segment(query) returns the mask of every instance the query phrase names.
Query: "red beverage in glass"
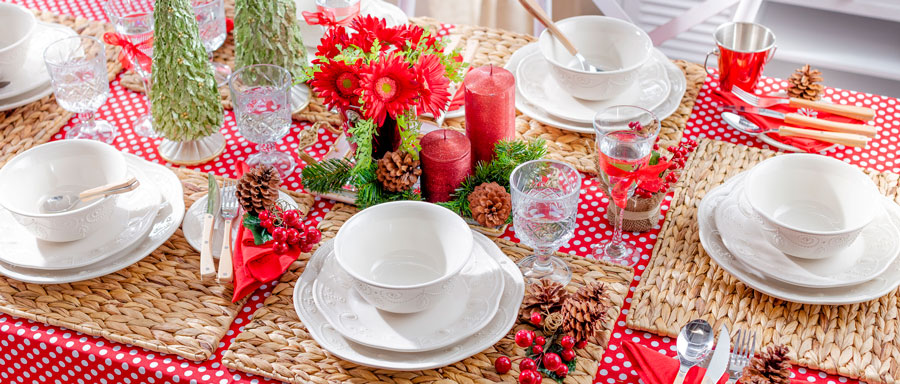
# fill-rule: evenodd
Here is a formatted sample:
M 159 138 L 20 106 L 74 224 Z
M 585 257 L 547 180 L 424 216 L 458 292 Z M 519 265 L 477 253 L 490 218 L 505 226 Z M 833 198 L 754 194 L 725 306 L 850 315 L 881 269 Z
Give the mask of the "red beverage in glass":
M 707 54 L 707 62 L 710 55 L 718 55 L 719 81 L 720 89 L 724 92 L 731 92 L 733 85 L 749 92 L 754 91 L 763 72 L 765 65 L 774 54 L 776 49 L 774 32 L 759 24 L 742 22 L 730 22 L 719 26 L 714 33 L 717 49 Z M 703 66 L 707 67 L 706 61 Z

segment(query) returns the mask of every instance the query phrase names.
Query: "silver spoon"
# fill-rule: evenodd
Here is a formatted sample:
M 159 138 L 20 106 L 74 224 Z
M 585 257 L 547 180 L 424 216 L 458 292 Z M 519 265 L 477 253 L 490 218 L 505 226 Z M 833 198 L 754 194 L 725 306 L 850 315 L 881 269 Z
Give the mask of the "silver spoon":
M 3 88 L 9 85 L 11 83 L 8 81 L 0 81 L 0 88 Z
M 587 62 L 584 56 L 580 54 L 571 42 L 555 24 L 552 20 L 534 0 L 518 0 L 526 9 L 530 13 L 542 24 L 546 27 L 553 37 L 557 39 L 577 60 L 584 71 L 593 72 L 602 72 L 602 70 Z
M 722 112 L 721 115 L 722 119 L 732 128 L 739 131 L 750 135 L 754 135 L 770 131 L 777 131 L 779 128 L 769 128 L 771 129 L 762 128 L 744 117 L 734 113 L 728 112 Z
M 83 191 L 77 195 L 73 193 L 52 196 L 44 200 L 41 206 L 43 212 L 48 213 L 60 213 L 70 210 L 80 202 L 88 202 L 97 198 L 128 192 L 137 188 L 140 184 L 138 180 L 133 176 L 123 182 L 112 183 Z
M 676 341 L 676 347 L 680 364 L 679 371 L 677 376 L 673 384 L 682 384 L 685 376 L 689 369 L 705 359 L 712 350 L 714 342 L 714 336 L 713 329 L 706 320 L 693 320 L 682 327 Z

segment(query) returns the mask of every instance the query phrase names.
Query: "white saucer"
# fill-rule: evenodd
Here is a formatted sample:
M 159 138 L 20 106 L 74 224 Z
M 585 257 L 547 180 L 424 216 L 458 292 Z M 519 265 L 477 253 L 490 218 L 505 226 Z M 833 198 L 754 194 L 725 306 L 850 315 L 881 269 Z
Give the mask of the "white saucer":
M 670 91 L 665 100 L 651 111 L 661 120 L 665 119 L 677 110 L 686 89 L 686 79 L 682 70 L 665 57 L 659 50 L 653 49 L 652 59 L 662 63 L 666 73 L 667 80 L 670 85 Z M 591 124 L 586 124 L 568 121 L 552 115 L 541 108 L 528 102 L 517 88 L 515 101 L 517 110 L 529 117 L 541 123 L 561 129 L 582 133 L 593 134 L 594 130 Z M 524 46 L 514 52 L 504 67 L 514 73 L 524 58 L 539 51 L 537 43 L 533 43 Z
M 697 215 L 699 227 L 699 235 L 702 246 L 711 259 L 736 278 L 748 286 L 765 294 L 790 302 L 820 305 L 839 305 L 863 302 L 878 298 L 894 291 L 900 283 L 900 258 L 896 259 L 884 273 L 864 283 L 845 287 L 829 288 L 817 288 L 803 287 L 777 280 L 746 265 L 729 251 L 722 241 L 715 217 L 715 212 L 722 203 L 742 176 L 738 175 L 707 193 L 700 202 Z M 884 202 L 887 213 L 894 225 L 900 227 L 900 207 L 885 197 Z
M 28 49 L 27 56 L 20 71 L 10 79 L 1 79 L 11 82 L 6 86 L 0 89 L 0 108 L 7 103 L 8 99 L 12 99 L 35 90 L 49 87 L 50 79 L 43 57 L 43 53 L 49 44 L 66 37 L 78 35 L 75 31 L 65 26 L 43 22 L 38 22 L 33 33 Z
M 351 279 L 332 258 L 327 261 L 313 287 L 314 300 L 319 311 L 333 327 L 345 337 L 358 343 L 381 349 L 402 352 L 418 352 L 442 348 L 466 338 L 485 326 L 496 312 L 503 289 L 503 277 L 499 266 L 479 244 L 473 248 L 474 256 L 461 272 L 461 279 L 453 279 L 451 284 L 443 289 L 445 294 L 432 307 L 420 312 L 408 314 L 398 314 L 381 311 L 370 304 L 353 288 Z
M 191 247 L 199 253 L 202 240 L 202 235 L 203 219 L 206 212 L 206 208 L 207 196 L 205 195 L 195 201 L 188 210 L 184 218 L 182 225 L 183 234 Z M 213 245 L 212 253 L 214 258 L 219 259 L 222 246 L 222 241 L 224 237 L 224 221 L 220 216 L 216 216 L 212 237 Z M 232 223 L 232 239 L 236 239 L 238 230 L 242 228 L 243 212 L 242 210 Z M 297 208 L 296 202 L 286 193 L 279 191 L 279 199 L 285 202 L 292 208 Z M 224 188 L 219 191 L 224 195 L 226 193 Z
M 104 226 L 84 239 L 68 242 L 49 242 L 36 239 L 24 228 L 18 224 L 8 211 L 0 208 L 0 231 L 3 235 L 0 244 L 3 250 L 0 254 L 0 261 L 20 267 L 50 270 L 70 269 L 92 264 L 113 255 L 135 243 L 146 234 L 159 209 L 160 197 L 159 191 L 138 166 L 128 164 L 129 173 L 135 176 L 142 184 L 135 190 L 120 196 L 115 200 L 116 207 L 110 221 Z
M 609 100 L 592 101 L 575 98 L 563 90 L 552 76 L 547 75 L 550 71 L 550 65 L 540 52 L 535 52 L 522 59 L 516 71 L 516 83 L 517 89 L 530 104 L 541 106 L 544 110 L 553 115 L 569 121 L 586 124 L 592 124 L 594 115 L 599 112 L 616 105 L 634 105 L 651 111 L 658 106 L 666 99 L 670 92 L 670 86 L 662 62 L 654 59 L 650 60 L 638 70 L 638 81 L 621 94 Z
M 125 268 L 141 260 L 154 251 L 167 240 L 178 228 L 185 212 L 183 192 L 181 182 L 175 174 L 166 167 L 148 162 L 136 156 L 129 154 L 124 154 L 128 164 L 139 167 L 149 179 L 148 183 L 154 184 L 159 190 L 163 201 L 149 231 L 144 238 L 112 256 L 93 264 L 77 268 L 62 270 L 43 270 L 19 267 L 0 261 L 0 274 L 16 280 L 39 284 L 58 284 L 85 280 L 109 274 Z
M 311 99 L 311 90 L 305 82 L 293 85 L 290 90 L 291 113 L 297 113 L 301 112 L 308 107 Z
M 467 358 L 492 346 L 506 335 L 516 322 L 518 311 L 524 295 L 524 280 L 517 266 L 491 241 L 483 235 L 473 232 L 474 239 L 500 266 L 503 273 L 504 287 L 497 312 L 486 326 L 474 334 L 457 343 L 436 350 L 410 353 L 389 351 L 366 346 L 349 341 L 330 325 L 316 307 L 312 296 L 313 285 L 326 261 L 333 256 L 333 240 L 323 243 L 308 261 L 305 269 L 295 286 L 293 302 L 299 318 L 306 327 L 310 335 L 324 348 L 339 358 L 369 367 L 404 371 L 428 369 L 446 366 Z

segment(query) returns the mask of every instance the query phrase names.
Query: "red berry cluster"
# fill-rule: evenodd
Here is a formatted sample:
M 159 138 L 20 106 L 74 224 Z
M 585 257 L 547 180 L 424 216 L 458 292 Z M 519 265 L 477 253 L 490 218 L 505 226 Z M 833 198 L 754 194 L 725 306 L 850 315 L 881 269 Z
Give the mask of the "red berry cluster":
M 312 225 L 305 224 L 300 220 L 301 216 L 300 212 L 296 209 L 288 210 L 281 210 L 281 208 L 275 207 L 270 210 L 265 210 L 259 213 L 260 224 L 272 237 L 274 241 L 273 246 L 273 250 L 278 254 L 284 254 L 289 252 L 293 248 L 298 249 L 302 252 L 310 252 L 313 248 L 321 239 L 321 233 Z
M 664 180 L 660 188 L 655 191 L 648 190 L 640 187 L 635 190 L 635 195 L 642 198 L 650 198 L 656 193 L 664 193 L 678 180 L 679 174 L 678 170 L 683 168 L 689 155 L 697 145 L 696 141 L 690 139 L 686 139 L 677 146 L 672 146 L 665 148 L 673 155 L 667 160 L 670 164 L 664 176 Z M 659 146 L 655 142 L 653 150 L 658 150 Z
M 566 363 L 574 359 L 576 343 L 572 336 L 566 335 L 558 339 L 558 344 L 562 349 L 562 353 L 545 352 L 545 348 L 552 347 L 543 336 L 537 336 L 532 330 L 518 330 L 515 336 L 515 342 L 519 347 L 526 348 L 531 347 L 531 357 L 525 357 L 519 363 L 520 373 L 518 379 L 519 384 L 540 384 L 543 378 L 538 370 L 540 366 L 554 373 L 560 378 L 565 378 L 568 374 L 569 369 Z M 504 355 L 495 360 L 495 368 L 499 374 L 506 374 L 511 369 L 511 360 Z M 530 317 L 529 322 L 537 326 L 543 321 L 539 312 L 533 312 Z

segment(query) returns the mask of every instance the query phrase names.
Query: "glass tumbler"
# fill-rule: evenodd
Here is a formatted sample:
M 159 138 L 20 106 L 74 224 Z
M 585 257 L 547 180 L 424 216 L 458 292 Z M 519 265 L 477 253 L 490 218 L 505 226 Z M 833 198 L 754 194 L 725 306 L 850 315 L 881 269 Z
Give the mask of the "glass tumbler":
M 95 112 L 106 102 L 109 94 L 109 84 L 105 51 L 105 45 L 97 39 L 84 36 L 75 36 L 59 40 L 49 45 L 44 52 L 44 61 L 51 79 L 51 85 L 58 104 L 66 110 L 78 114 L 79 123 L 67 132 L 66 139 L 92 139 L 111 144 L 117 135 L 116 127 L 104 121 L 94 119 Z
M 567 243 L 574 233 L 581 186 L 581 176 L 577 170 L 571 166 L 560 162 L 548 160 L 533 160 L 522 164 L 515 168 L 510 176 L 510 186 L 512 201 L 513 222 L 516 235 L 523 243 L 532 247 L 536 253 L 517 262 L 526 280 L 532 283 L 544 279 L 556 281 L 565 286 L 571 279 L 571 271 L 563 260 L 552 255 L 558 248 Z
M 228 78 L 231 74 L 232 70 L 228 65 L 213 61 L 213 55 L 215 50 L 222 46 L 227 37 L 225 11 L 223 0 L 193 0 L 192 5 L 197 21 L 201 40 L 207 52 L 210 63 L 218 86 L 223 86 L 227 84 Z
M 116 32 L 148 58 L 153 58 L 154 19 L 153 15 L 155 0 L 110 0 L 104 5 L 104 10 L 110 21 L 114 25 Z M 153 119 L 150 113 L 152 109 L 150 104 L 151 74 L 151 59 L 142 60 L 132 57 L 132 67 L 141 78 L 143 84 L 148 106 L 148 113 L 135 118 L 132 124 L 135 134 L 144 137 L 159 137 L 153 128 Z
M 273 166 L 278 170 L 283 179 L 294 170 L 296 163 L 290 154 L 275 150 L 275 143 L 282 139 L 289 131 L 291 124 L 290 90 L 292 82 L 290 73 L 282 67 L 269 64 L 258 64 L 241 68 L 232 74 L 229 84 L 236 121 L 240 134 L 249 141 L 257 144 L 259 152 L 249 157 L 247 162 L 250 167 L 261 164 Z

